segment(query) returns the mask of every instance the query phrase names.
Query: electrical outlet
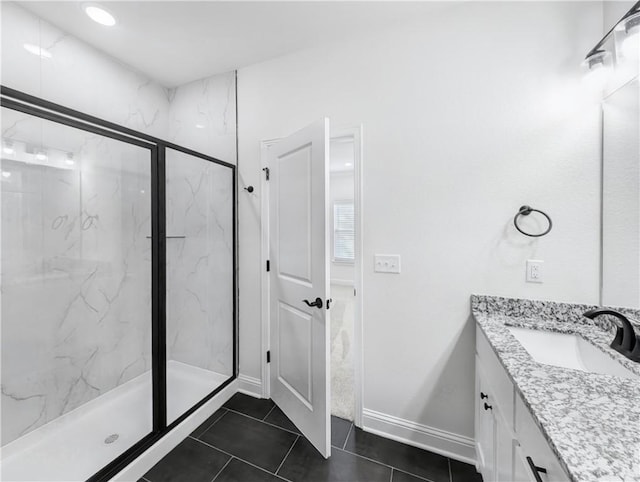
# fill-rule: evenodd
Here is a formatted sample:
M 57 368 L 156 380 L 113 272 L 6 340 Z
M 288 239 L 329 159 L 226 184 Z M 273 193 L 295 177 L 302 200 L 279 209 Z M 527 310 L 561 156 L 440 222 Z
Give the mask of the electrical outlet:
M 532 283 L 543 283 L 543 269 L 544 261 L 540 260 L 527 260 L 526 265 L 526 281 Z
M 374 268 L 374 272 L 389 273 L 400 273 L 400 255 L 375 255 Z

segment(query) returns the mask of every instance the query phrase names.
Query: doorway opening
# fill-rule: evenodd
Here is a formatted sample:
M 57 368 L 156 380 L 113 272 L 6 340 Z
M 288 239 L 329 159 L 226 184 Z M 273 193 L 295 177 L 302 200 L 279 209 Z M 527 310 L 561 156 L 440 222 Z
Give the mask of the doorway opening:
M 327 120 L 325 135 L 327 152 L 324 161 L 326 165 L 326 187 L 324 200 L 326 238 L 326 298 L 330 303 L 330 310 L 326 311 L 327 337 L 326 362 L 327 390 L 331 393 L 326 405 L 331 415 L 354 422 L 357 427 L 362 426 L 362 263 L 362 206 L 361 197 L 362 127 L 329 130 Z M 277 334 L 275 345 L 273 335 L 284 320 L 274 307 L 284 303 L 275 295 L 288 280 L 274 261 L 281 252 L 274 240 L 283 236 L 282 225 L 271 218 L 283 209 L 274 199 L 282 195 L 277 167 L 288 154 L 281 154 L 280 150 L 313 148 L 313 143 L 297 148 L 290 140 L 300 138 L 302 131 L 286 138 L 287 148 L 278 146 L 286 139 L 262 141 L 262 166 L 265 171 L 262 184 L 262 257 L 267 269 L 263 271 L 262 286 L 262 347 L 265 354 L 262 363 L 263 398 L 273 398 L 274 384 L 285 382 L 286 374 L 282 375 L 280 365 L 271 363 L 279 351 L 278 347 L 287 338 Z M 306 185 L 306 181 L 295 186 Z M 267 178 L 271 171 L 271 181 Z
M 331 415 L 354 422 L 355 418 L 355 372 L 354 344 L 356 292 L 355 290 L 356 234 L 355 197 L 355 140 L 352 134 L 340 137 L 332 137 L 330 144 L 330 166 L 329 197 L 327 201 L 329 205 L 330 255 L 329 265 L 330 283 L 330 295 L 332 302 L 330 321 L 330 373 L 331 395 Z

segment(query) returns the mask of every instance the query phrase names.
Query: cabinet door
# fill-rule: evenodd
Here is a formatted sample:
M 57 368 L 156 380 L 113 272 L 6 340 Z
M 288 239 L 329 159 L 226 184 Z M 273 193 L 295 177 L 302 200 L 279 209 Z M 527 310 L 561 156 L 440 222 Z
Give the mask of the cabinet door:
M 533 474 L 529 466 L 525 456 L 520 445 L 517 442 L 514 446 L 514 469 L 513 482 L 536 482 Z
M 555 455 L 552 451 L 542 433 L 535 423 L 527 408 L 525 406 L 520 397 L 516 397 L 515 409 L 516 417 L 516 431 L 518 440 L 522 453 L 521 462 L 532 478 L 531 480 L 535 480 L 532 469 L 525 458 L 530 457 L 533 464 L 545 469 L 547 473 L 541 472 L 538 474 L 541 480 L 545 482 L 562 482 L 570 480 L 564 471 Z
M 513 457 L 514 435 L 507 422 L 504 418 L 501 406 L 494 402 L 491 404 L 495 425 L 494 434 L 495 432 L 495 480 L 499 482 L 513 482 Z
M 476 450 L 479 470 L 486 482 L 495 481 L 495 440 L 496 426 L 493 411 L 485 409 L 485 405 L 488 401 L 488 395 L 489 389 L 478 357 L 476 357 L 476 391 L 475 406 Z

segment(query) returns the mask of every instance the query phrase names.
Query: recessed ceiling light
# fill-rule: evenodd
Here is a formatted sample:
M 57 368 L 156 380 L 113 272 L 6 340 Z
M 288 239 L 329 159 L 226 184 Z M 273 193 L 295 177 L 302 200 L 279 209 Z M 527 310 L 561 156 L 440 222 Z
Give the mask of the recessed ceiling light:
M 41 151 L 37 153 L 36 153 L 35 157 L 40 161 L 44 161 L 47 160 L 48 156 L 43 152 Z
M 34 55 L 36 55 L 44 59 L 48 59 L 52 58 L 52 53 L 47 50 L 36 45 L 28 43 L 25 43 L 23 46 L 26 51 Z
M 205 127 L 205 125 L 200 123 L 199 123 L 194 126 L 199 129 L 204 129 Z
M 84 8 L 85 13 L 94 21 L 102 25 L 107 26 L 113 26 L 116 24 L 116 20 L 114 16 L 109 12 L 103 8 L 97 5 L 93 4 L 86 4 Z
M 352 163 L 348 162 L 344 164 L 346 165 L 344 166 L 348 167 L 352 166 Z

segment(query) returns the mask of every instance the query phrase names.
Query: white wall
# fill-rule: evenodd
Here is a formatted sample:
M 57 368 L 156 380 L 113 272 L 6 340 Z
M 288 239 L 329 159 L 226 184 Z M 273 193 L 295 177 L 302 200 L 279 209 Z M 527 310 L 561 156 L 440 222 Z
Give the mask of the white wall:
M 330 173 L 330 202 L 332 206 L 337 201 L 343 201 L 354 200 L 354 175 L 353 171 L 339 171 Z M 330 278 L 332 283 L 347 284 L 353 285 L 355 277 L 355 268 L 354 263 L 336 262 L 332 260 L 330 267 Z M 333 227 L 333 209 L 331 212 L 331 224 Z M 331 238 L 332 248 L 334 240 L 332 232 Z
M 466 437 L 473 436 L 474 327 L 470 319 L 469 294 L 478 293 L 590 303 L 598 302 L 599 228 L 599 106 L 582 98 L 580 61 L 602 34 L 602 6 L 592 2 L 475 2 L 451 5 L 401 28 L 345 44 L 300 52 L 242 69 L 238 73 L 240 179 L 260 187 L 260 140 L 284 136 L 321 117 L 329 116 L 334 126 L 364 125 L 364 407 L 371 410 Z M 260 195 L 240 198 L 240 368 L 243 375 L 260 378 L 260 275 Z M 513 229 L 512 218 L 523 203 L 548 211 L 554 222 L 553 232 L 541 239 L 527 239 Z M 373 274 L 373 253 L 399 253 L 402 257 L 402 275 Z M 545 260 L 545 283 L 525 284 L 525 261 L 532 258 Z

